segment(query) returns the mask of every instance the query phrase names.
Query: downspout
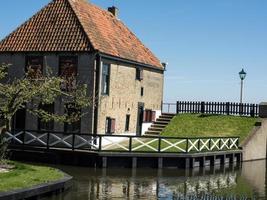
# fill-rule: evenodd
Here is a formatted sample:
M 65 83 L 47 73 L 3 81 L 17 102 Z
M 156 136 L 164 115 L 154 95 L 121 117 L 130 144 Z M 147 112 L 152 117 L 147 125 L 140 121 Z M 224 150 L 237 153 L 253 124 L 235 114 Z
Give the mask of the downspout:
M 98 130 L 98 113 L 99 105 L 99 101 L 100 95 L 99 97 L 100 87 L 100 77 L 101 61 L 101 57 L 99 53 L 97 53 L 96 56 L 96 61 L 95 76 L 96 74 L 95 81 L 95 97 L 94 114 L 94 124 L 93 133 L 96 137 L 97 136 Z

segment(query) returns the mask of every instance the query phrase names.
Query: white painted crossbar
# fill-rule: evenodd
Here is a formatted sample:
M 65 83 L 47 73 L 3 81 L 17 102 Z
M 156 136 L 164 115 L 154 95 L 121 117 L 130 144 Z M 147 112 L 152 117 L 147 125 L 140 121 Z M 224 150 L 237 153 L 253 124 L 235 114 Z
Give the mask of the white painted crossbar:
M 47 137 L 48 134 L 46 133 L 38 135 L 37 136 L 27 131 L 26 133 L 25 131 L 25 136 L 31 137 L 29 139 L 25 140 L 25 144 L 30 144 L 34 142 L 38 142 L 45 146 L 47 145 L 47 139 L 45 138 L 45 141 L 42 140 L 42 138 L 46 137 L 45 136 Z
M 141 145 L 138 146 L 134 148 L 132 148 L 132 151 L 135 151 L 143 147 L 146 147 L 156 152 L 159 150 L 157 149 L 152 146 L 149 145 L 154 142 L 159 140 L 158 138 L 150 140 L 150 141 L 143 142 L 142 140 L 139 140 L 139 138 L 133 138 L 133 140 L 134 140 L 141 144 Z
M 161 141 L 166 143 L 170 145 L 171 146 L 164 147 L 166 148 L 161 149 L 161 152 L 164 152 L 173 147 L 179 151 L 182 152 L 186 152 L 185 148 L 182 148 L 177 145 L 185 143 L 186 145 L 186 139 L 178 140 L 177 142 L 173 143 L 172 143 L 166 139 L 161 139 Z

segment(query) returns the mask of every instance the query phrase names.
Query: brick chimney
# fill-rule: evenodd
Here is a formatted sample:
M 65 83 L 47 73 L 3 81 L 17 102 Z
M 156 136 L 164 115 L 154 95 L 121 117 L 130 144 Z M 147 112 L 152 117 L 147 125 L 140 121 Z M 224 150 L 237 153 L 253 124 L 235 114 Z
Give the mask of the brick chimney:
M 111 7 L 110 8 L 109 6 L 108 11 L 113 14 L 116 18 L 118 18 L 119 10 L 117 7 L 113 6 Z

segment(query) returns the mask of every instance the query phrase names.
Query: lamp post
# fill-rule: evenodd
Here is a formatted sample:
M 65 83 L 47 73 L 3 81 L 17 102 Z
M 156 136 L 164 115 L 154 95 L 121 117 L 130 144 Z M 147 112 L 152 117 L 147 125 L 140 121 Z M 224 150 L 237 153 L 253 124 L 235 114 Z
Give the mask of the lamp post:
M 243 99 L 243 82 L 245 78 L 247 73 L 243 70 L 245 69 L 243 69 L 239 72 L 239 76 L 241 80 L 241 84 L 240 99 L 240 103 L 242 103 Z

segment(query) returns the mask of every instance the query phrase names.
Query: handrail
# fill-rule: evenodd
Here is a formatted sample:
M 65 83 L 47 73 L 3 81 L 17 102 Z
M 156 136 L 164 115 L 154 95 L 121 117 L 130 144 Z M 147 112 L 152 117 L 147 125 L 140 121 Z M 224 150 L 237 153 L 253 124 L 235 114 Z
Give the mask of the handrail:
M 125 134 L 121 135 L 117 135 L 115 134 L 111 135 L 97 134 L 97 135 L 90 133 L 68 133 L 59 131 L 55 131 L 33 130 L 17 129 L 16 132 L 23 131 L 41 133 L 51 133 L 69 135 L 81 135 L 99 137 L 124 137 L 131 138 L 129 137 L 136 138 L 155 138 L 172 139 L 211 139 L 228 138 L 237 138 L 237 136 L 206 136 L 196 137 L 198 136 L 192 137 L 184 137 L 166 136 L 149 136 L 151 135 L 145 136 L 129 135 Z M 240 138 L 239 136 L 238 138 Z
M 43 147 L 47 149 L 57 148 L 62 149 L 71 149 L 72 151 L 81 150 L 94 151 L 126 152 L 130 153 L 132 152 L 155 153 L 184 153 L 197 152 L 212 151 L 231 150 L 239 148 L 239 137 L 229 136 L 231 137 L 176 137 L 154 136 L 144 136 L 122 135 L 103 135 L 85 134 L 67 133 L 56 131 L 43 131 L 23 130 L 21 131 L 14 131 L 10 133 L 7 132 L 5 137 L 11 144 L 16 145 L 34 147 Z

